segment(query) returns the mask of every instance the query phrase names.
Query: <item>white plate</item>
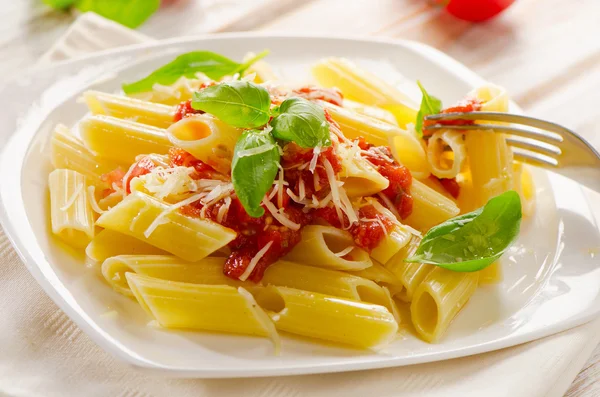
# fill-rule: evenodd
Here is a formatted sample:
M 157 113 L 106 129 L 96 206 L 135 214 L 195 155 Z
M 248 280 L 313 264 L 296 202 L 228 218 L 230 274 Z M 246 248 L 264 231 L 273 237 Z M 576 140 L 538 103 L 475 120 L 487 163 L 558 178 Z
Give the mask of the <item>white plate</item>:
M 52 237 L 49 231 L 47 181 L 49 170 L 49 135 L 55 123 L 73 124 L 86 113 L 85 107 L 75 101 L 81 92 L 90 87 L 106 91 L 118 90 L 121 82 L 134 80 L 169 60 L 177 53 L 200 49 L 212 50 L 240 60 L 247 51 L 272 50 L 268 60 L 289 77 L 300 79 L 308 76 L 308 65 L 320 58 L 333 55 L 351 58 L 375 68 L 383 75 L 389 75 L 391 64 L 411 80 L 417 79 L 448 104 L 460 98 L 474 86 L 482 83 L 482 79 L 455 61 L 429 47 L 412 42 L 311 37 L 282 37 L 230 34 L 203 38 L 181 39 L 117 50 L 28 72 L 23 78 L 9 82 L 1 93 L 0 143 L 11 134 L 0 162 L 0 197 L 3 203 L 2 224 L 29 270 L 55 302 L 104 349 L 139 367 L 167 372 L 174 376 L 199 377 L 240 377 L 333 372 L 405 365 L 459 357 L 507 347 L 559 332 L 592 319 L 600 309 L 600 273 L 592 251 L 600 240 L 599 232 L 587 203 L 578 185 L 561 177 L 536 171 L 538 206 L 535 216 L 524 223 L 522 236 L 504 261 L 504 281 L 496 285 L 481 287 L 455 321 L 440 344 L 427 344 L 408 334 L 379 353 L 341 348 L 284 336 L 282 356 L 274 357 L 270 343 L 265 339 L 194 332 L 166 331 L 146 326 L 149 319 L 134 301 L 115 293 L 100 279 L 96 268 L 85 265 L 83 255 L 69 250 Z

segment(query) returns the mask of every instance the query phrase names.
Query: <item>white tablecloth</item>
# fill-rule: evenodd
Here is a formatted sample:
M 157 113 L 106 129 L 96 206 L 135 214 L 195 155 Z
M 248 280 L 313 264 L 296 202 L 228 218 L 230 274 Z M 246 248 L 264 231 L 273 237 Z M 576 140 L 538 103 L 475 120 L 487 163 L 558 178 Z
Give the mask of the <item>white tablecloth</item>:
M 101 350 L 48 298 L 23 265 L 0 227 L 0 395 L 17 396 L 94 396 L 129 397 L 164 396 L 196 397 L 213 396 L 287 397 L 306 396 L 348 397 L 411 396 L 444 397 L 453 396 L 502 397 L 558 397 L 563 395 L 600 340 L 600 320 L 547 338 L 508 349 L 470 357 L 414 366 L 337 374 L 231 380 L 176 380 L 138 372 Z M 151 39 L 91 14 L 83 14 L 62 39 L 42 58 L 41 62 L 52 62 L 107 48 L 137 43 Z

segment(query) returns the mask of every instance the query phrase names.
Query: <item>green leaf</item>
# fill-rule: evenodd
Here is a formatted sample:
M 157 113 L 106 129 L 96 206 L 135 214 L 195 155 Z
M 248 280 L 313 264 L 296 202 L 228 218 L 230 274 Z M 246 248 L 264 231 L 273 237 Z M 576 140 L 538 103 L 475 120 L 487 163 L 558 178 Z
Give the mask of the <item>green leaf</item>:
M 422 93 L 422 98 L 419 111 L 417 117 L 415 124 L 415 129 L 420 136 L 424 135 L 423 134 L 423 121 L 426 116 L 440 113 L 442 110 L 442 104 L 441 100 L 433 96 L 430 96 L 418 80 L 417 83 Z
M 66 9 L 70 7 L 74 4 L 76 0 L 43 0 L 43 2 L 47 5 L 56 9 L 60 9 L 62 10 Z
M 329 129 L 329 125 L 325 118 L 324 110 L 319 106 L 305 99 L 294 97 L 285 100 L 279 107 L 278 114 L 271 122 L 274 137 L 286 141 L 292 141 L 305 148 L 312 148 L 318 146 L 330 146 L 331 144 Z
M 456 217 L 430 229 L 423 239 L 414 256 L 405 260 L 409 262 L 417 262 L 431 264 L 455 271 L 462 272 L 470 272 L 480 270 L 490 265 L 500 257 L 518 237 L 522 215 L 520 198 L 517 192 L 511 190 L 492 199 L 483 207 L 473 212 Z
M 269 92 L 262 86 L 245 81 L 231 81 L 208 87 L 199 92 L 194 93 L 192 104 L 192 108 L 212 114 L 227 124 L 240 128 L 253 128 L 265 125 L 270 120 L 270 114 L 269 110 L 271 104 Z
M 268 55 L 269 51 L 265 50 L 243 64 L 240 64 L 228 58 L 216 53 L 208 51 L 199 51 L 182 54 L 169 63 L 156 70 L 146 77 L 136 82 L 128 84 L 124 84 L 122 88 L 126 94 L 150 91 L 156 83 L 164 85 L 169 85 L 173 83 L 182 76 L 193 78 L 200 72 L 214 80 L 218 80 L 227 75 L 232 75 L 236 73 L 241 73 L 258 60 Z
M 160 0 L 76 0 L 76 7 L 83 12 L 92 11 L 104 17 L 112 20 L 131 28 L 136 28 L 144 22 L 160 8 Z
M 268 128 L 262 131 L 248 130 L 243 133 L 236 144 L 232 164 L 232 180 L 236 194 L 248 214 L 253 217 L 259 217 L 264 214 L 264 210 L 261 206 L 261 201 L 272 186 L 278 171 L 278 165 L 280 161 L 280 151 Z

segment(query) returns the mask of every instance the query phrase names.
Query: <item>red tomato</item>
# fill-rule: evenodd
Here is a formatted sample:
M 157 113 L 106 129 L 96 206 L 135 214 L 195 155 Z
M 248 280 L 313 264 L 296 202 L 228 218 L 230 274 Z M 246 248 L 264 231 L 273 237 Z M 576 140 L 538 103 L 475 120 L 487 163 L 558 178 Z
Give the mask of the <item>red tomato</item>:
M 449 13 L 460 19 L 473 22 L 479 22 L 487 20 L 495 16 L 510 6 L 515 0 L 450 0 L 447 4 L 446 9 Z

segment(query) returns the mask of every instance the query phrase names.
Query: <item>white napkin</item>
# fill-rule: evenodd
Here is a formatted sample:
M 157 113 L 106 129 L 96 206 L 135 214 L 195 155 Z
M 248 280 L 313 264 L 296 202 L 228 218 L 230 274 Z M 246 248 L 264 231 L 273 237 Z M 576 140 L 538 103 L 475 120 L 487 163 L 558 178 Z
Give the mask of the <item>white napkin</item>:
M 292 397 L 301 396 L 394 396 L 463 397 L 467 396 L 556 397 L 563 395 L 600 340 L 600 320 L 544 339 L 495 352 L 441 362 L 405 367 L 336 374 L 230 380 L 177 380 L 139 372 L 107 354 L 92 342 L 43 292 L 21 262 L 0 228 L 0 395 L 17 396 L 103 396 L 136 397 L 159 396 L 201 397 L 208 396 Z M 83 55 L 90 52 L 113 47 L 138 43 L 150 39 L 140 34 L 93 14 L 83 14 L 43 58 L 41 62 L 50 62 Z

